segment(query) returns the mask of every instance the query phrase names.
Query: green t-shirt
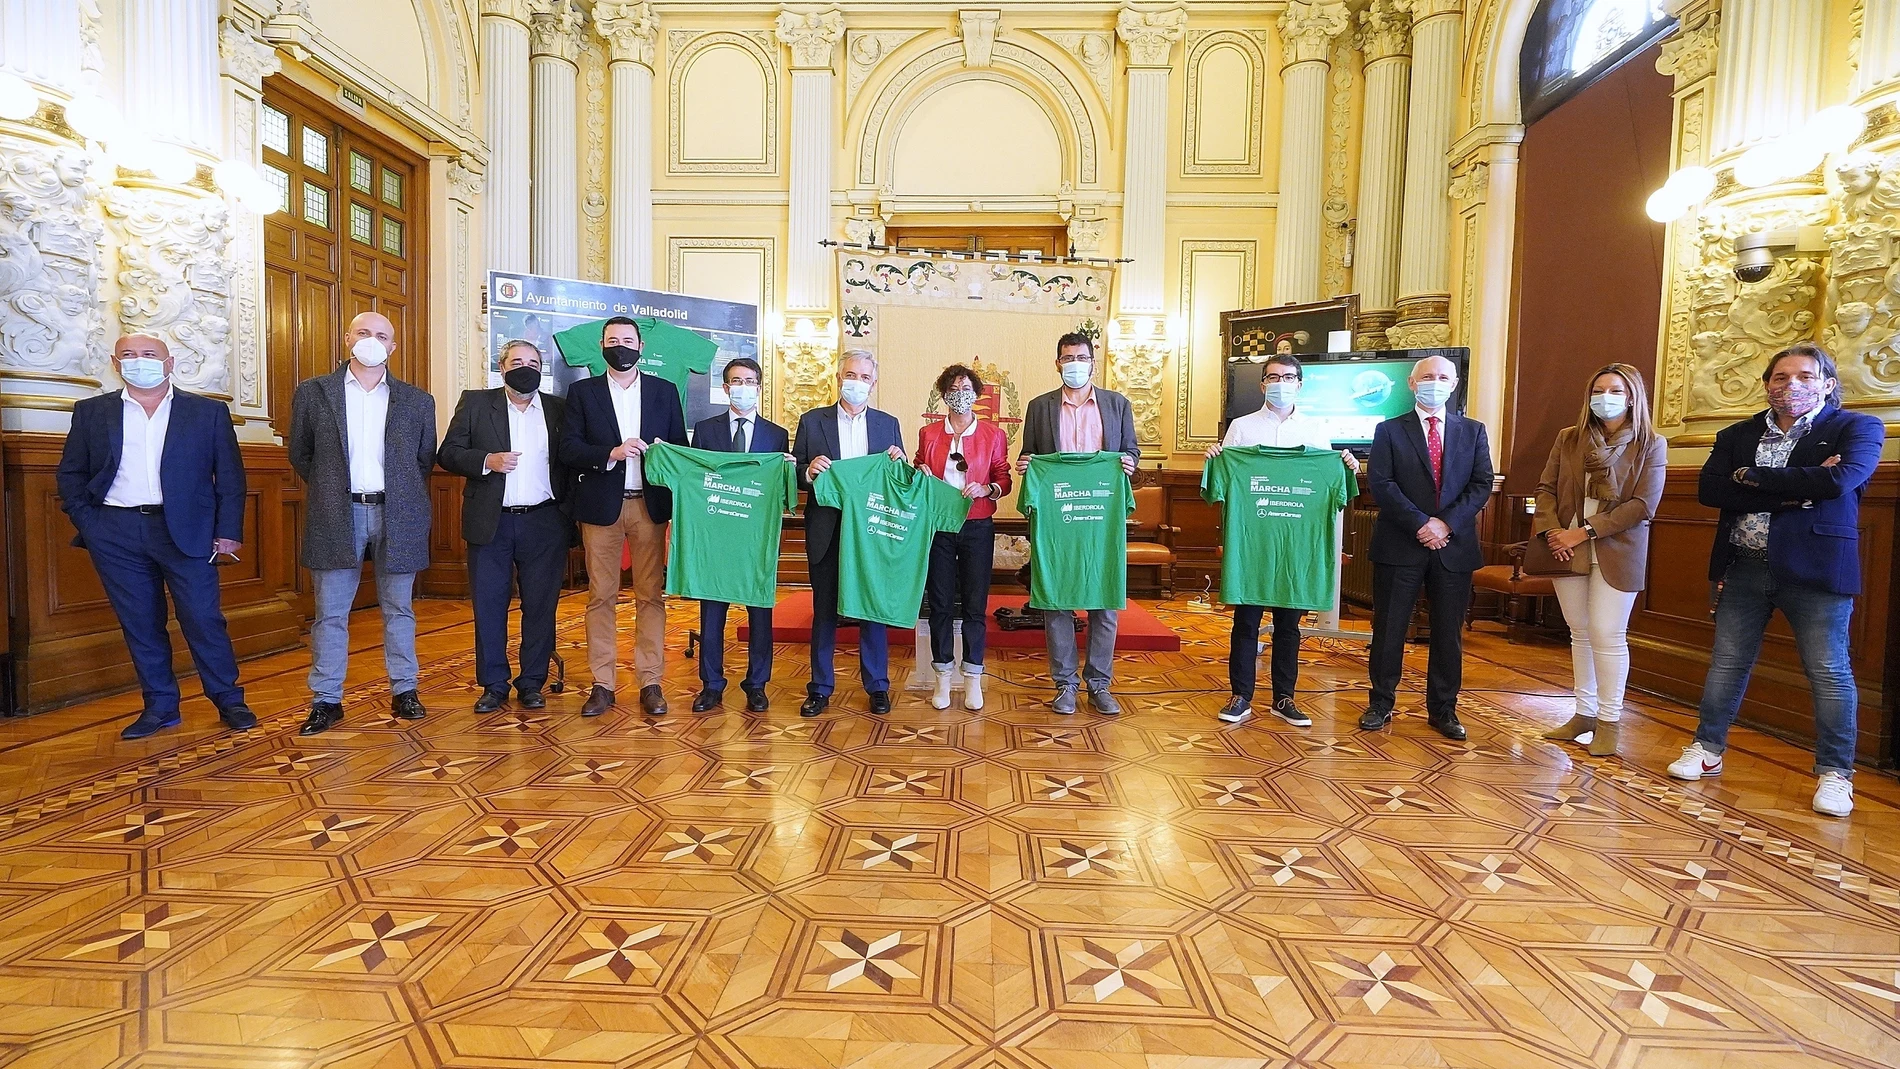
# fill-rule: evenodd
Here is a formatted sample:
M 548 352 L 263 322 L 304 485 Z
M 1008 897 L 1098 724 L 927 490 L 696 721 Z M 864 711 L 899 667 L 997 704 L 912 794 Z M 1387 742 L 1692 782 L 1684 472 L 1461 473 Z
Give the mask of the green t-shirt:
M 718 351 L 717 343 L 695 332 L 669 322 L 646 317 L 635 317 L 643 341 L 638 367 L 640 371 L 671 382 L 678 389 L 684 414 L 689 388 L 689 378 L 692 373 L 708 374 Z M 554 340 L 569 365 L 589 368 L 596 375 L 606 374 L 606 366 L 600 346 L 605 319 L 579 324 L 557 333 Z
M 737 453 L 705 450 L 656 441 L 644 455 L 646 481 L 673 490 L 674 500 L 665 590 L 669 595 L 763 607 L 775 605 L 782 516 L 795 502 L 796 486 L 793 464 L 782 453 Z
M 908 628 L 918 620 L 931 547 L 936 533 L 960 530 L 967 517 L 970 503 L 958 490 L 904 462 L 881 453 L 832 463 L 813 483 L 812 497 L 817 504 L 840 510 L 838 614 L 845 618 Z
M 1338 453 L 1328 449 L 1228 446 L 1204 468 L 1201 493 L 1208 502 L 1222 505 L 1223 550 L 1221 600 L 1228 604 L 1324 611 L 1334 606 L 1338 552 L 1335 519 L 1350 499 L 1352 480 Z
M 1122 609 L 1126 602 L 1127 516 L 1135 509 L 1132 489 L 1120 452 L 1046 454 L 1033 456 L 1021 484 L 1019 506 L 1029 517 L 1031 580 L 1030 607 L 1053 610 Z

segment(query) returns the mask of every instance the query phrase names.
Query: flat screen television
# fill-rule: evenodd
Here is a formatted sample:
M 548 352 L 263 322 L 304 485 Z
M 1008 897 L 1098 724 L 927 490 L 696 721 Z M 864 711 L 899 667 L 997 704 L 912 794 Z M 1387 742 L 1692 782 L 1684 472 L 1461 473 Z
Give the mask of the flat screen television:
M 1304 377 L 1296 408 L 1304 415 L 1321 420 L 1328 426 L 1334 447 L 1368 449 L 1378 422 L 1412 409 L 1415 402 L 1407 382 L 1414 362 L 1432 356 L 1446 357 L 1458 368 L 1459 386 L 1447 407 L 1462 413 L 1467 389 L 1469 353 L 1468 347 L 1299 354 Z M 1259 410 L 1264 399 L 1261 383 L 1266 364 L 1246 357 L 1228 360 L 1224 377 L 1223 433 L 1231 419 Z

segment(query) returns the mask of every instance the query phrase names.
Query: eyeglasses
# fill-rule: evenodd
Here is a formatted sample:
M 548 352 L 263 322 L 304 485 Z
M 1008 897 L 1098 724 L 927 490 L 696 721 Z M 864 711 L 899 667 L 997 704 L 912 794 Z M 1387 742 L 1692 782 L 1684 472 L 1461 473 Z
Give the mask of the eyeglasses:
M 949 459 L 955 462 L 958 471 L 966 473 L 969 469 L 969 465 L 963 454 L 959 452 L 954 451 L 949 454 Z
M 1280 383 L 1297 382 L 1301 381 L 1301 377 L 1299 373 L 1289 373 L 1285 374 L 1268 374 L 1263 377 L 1263 382 L 1268 383 Z

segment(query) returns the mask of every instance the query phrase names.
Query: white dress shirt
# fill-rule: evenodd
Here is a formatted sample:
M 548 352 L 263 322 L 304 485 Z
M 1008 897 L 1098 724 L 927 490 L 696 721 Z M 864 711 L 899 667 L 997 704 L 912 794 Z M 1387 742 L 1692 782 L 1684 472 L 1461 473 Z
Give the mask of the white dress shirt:
M 630 383 L 624 388 L 609 375 L 609 388 L 621 441 L 633 438 L 641 438 L 641 383 L 643 376 L 636 371 Z M 625 463 L 626 473 L 624 487 L 629 490 L 644 490 L 643 475 L 638 457 L 629 456 Z
M 841 404 L 836 407 L 840 457 L 835 459 L 850 459 L 862 457 L 869 453 L 868 440 L 868 406 L 855 416 L 849 415 Z
M 505 392 L 509 434 L 509 451 L 519 453 L 515 470 L 505 473 L 503 507 L 521 507 L 537 505 L 550 500 L 553 496 L 550 479 L 549 441 L 545 414 L 538 391 L 523 412 Z
M 122 396 L 122 445 L 118 470 L 103 502 L 108 506 L 129 507 L 163 504 L 160 471 L 174 393 L 170 387 L 149 418 L 143 406 L 127 391 Z
M 1231 446 L 1306 447 L 1330 450 L 1332 445 L 1327 426 L 1320 421 L 1300 414 L 1296 406 L 1283 416 L 1270 406 L 1264 405 L 1258 411 L 1236 418 L 1230 423 L 1222 443 L 1223 447 Z
M 345 370 L 346 422 L 350 472 L 350 489 L 353 494 L 379 493 L 385 491 L 385 461 L 386 425 L 390 393 L 387 372 L 380 378 L 374 388 L 365 390 L 354 372 Z
M 943 482 L 960 491 L 965 487 L 968 480 L 967 473 L 958 469 L 955 460 L 948 454 L 962 454 L 967 462 L 968 454 L 965 448 L 969 438 L 976 430 L 978 421 L 974 418 L 961 434 L 951 430 L 951 438 L 945 459 Z M 947 419 L 944 425 L 949 430 Z
M 745 422 L 746 451 L 750 451 L 752 444 L 758 433 L 757 411 L 743 415 L 729 408 L 728 417 L 729 440 L 736 450 L 739 438 L 741 421 Z

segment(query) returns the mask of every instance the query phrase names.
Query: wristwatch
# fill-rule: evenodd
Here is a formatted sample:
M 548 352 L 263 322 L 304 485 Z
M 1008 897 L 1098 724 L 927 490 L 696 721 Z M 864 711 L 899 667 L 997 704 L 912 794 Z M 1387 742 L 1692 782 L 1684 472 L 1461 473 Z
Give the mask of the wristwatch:
M 1582 528 L 1589 539 L 1593 540 L 1598 537 L 1598 533 L 1594 527 L 1587 521 L 1582 524 Z

